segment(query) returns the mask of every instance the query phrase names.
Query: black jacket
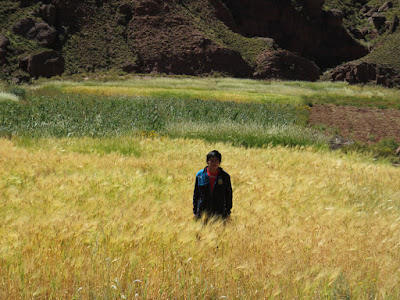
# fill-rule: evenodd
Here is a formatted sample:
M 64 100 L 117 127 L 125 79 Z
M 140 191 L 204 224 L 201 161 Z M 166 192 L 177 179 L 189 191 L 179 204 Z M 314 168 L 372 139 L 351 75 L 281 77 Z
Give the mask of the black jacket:
M 213 191 L 211 194 L 210 181 L 207 172 L 207 166 L 204 169 L 197 172 L 193 197 L 193 211 L 195 215 L 199 217 L 204 211 L 212 215 L 217 214 L 226 217 L 231 213 L 232 203 L 232 190 L 230 176 L 221 167 L 214 185 Z

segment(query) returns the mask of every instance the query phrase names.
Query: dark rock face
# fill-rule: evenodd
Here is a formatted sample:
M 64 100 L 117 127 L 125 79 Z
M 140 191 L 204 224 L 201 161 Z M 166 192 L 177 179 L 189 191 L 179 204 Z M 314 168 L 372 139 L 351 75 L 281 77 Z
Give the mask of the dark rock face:
M 84 5 L 81 0 L 52 0 L 52 3 L 55 7 L 56 14 L 56 18 L 55 25 L 62 25 L 71 29 L 76 30 L 79 25 L 79 18 L 81 10 L 85 10 Z
M 265 51 L 257 57 L 257 64 L 256 71 L 253 75 L 257 78 L 276 78 L 284 80 L 292 80 L 315 81 L 319 78 L 321 71 L 313 62 L 285 50 L 281 50 L 279 51 Z
M 391 33 L 394 33 L 397 29 L 399 25 L 399 19 L 397 15 L 395 15 L 393 22 L 391 24 L 389 29 Z
M 32 40 L 36 39 L 42 46 L 47 47 L 51 47 L 55 42 L 57 37 L 57 33 L 55 29 L 51 27 L 46 23 L 40 22 L 42 23 L 35 23 L 35 25 L 30 29 L 26 35 L 27 38 Z
M 334 66 L 342 62 L 357 59 L 367 54 L 368 50 L 352 38 L 342 26 L 343 14 L 338 10 L 334 10 L 325 13 L 321 10 L 323 1 L 319 0 L 305 2 L 307 11 L 312 11 L 310 20 L 305 19 L 302 15 L 293 8 L 290 0 L 266 0 L 262 1 L 258 0 L 250 0 L 246 1 L 238 0 L 222 0 L 232 12 L 232 13 L 240 32 L 246 36 L 270 37 L 274 39 L 279 46 L 297 53 L 302 56 L 309 58 L 316 62 L 321 67 L 329 67 Z
M 320 17 L 322 14 L 322 7 L 325 0 L 305 0 L 304 2 L 305 8 L 309 15 L 314 19 Z
M 364 38 L 367 32 L 368 31 L 363 32 L 365 31 L 355 28 L 351 28 L 353 29 L 350 29 L 351 34 L 357 39 L 361 39 Z
M 126 63 L 122 66 L 122 71 L 127 72 L 125 73 L 130 73 L 140 71 L 137 66 L 137 65 L 133 63 L 128 62 Z
M 327 25 L 331 28 L 335 28 L 342 27 L 343 23 L 344 14 L 341 10 L 337 9 L 333 9 L 326 12 L 325 17 Z
M 380 13 L 375 12 L 371 17 L 374 25 L 377 30 L 379 30 L 384 26 L 386 21 L 386 17 Z
M 26 60 L 20 61 L 20 67 L 26 65 L 26 69 L 31 76 L 36 77 L 42 76 L 43 77 L 49 77 L 59 75 L 63 73 L 65 64 L 64 59 L 58 52 L 52 50 L 48 51 L 45 51 L 41 53 L 34 55 L 30 55 Z
M 384 67 L 374 64 L 362 62 L 362 63 L 349 62 L 349 63 L 339 66 L 334 69 L 327 75 L 325 79 L 333 81 L 346 81 L 352 84 L 356 84 L 363 83 L 361 84 L 371 83 L 385 86 L 389 87 L 400 86 L 400 73 L 392 68 Z
M 10 42 L 7 37 L 1 34 L 0 35 L 0 49 L 7 50 L 7 49 L 10 44 Z
M 21 36 L 26 37 L 27 33 L 34 27 L 35 23 L 33 19 L 29 18 L 25 18 L 20 20 L 17 23 L 16 22 L 12 28 L 13 33 L 14 33 Z
M 28 39 L 34 40 L 36 39 L 42 46 L 47 47 L 51 47 L 55 43 L 57 36 L 56 30 L 46 23 L 43 22 L 35 23 L 33 19 L 29 18 L 19 20 L 12 28 L 14 33 L 24 37 Z
M 194 75 L 207 74 L 215 72 L 225 73 L 232 76 L 243 77 L 251 75 L 251 67 L 246 63 L 238 52 L 223 47 L 217 44 L 210 39 L 206 38 L 203 33 L 197 30 L 183 17 L 170 13 L 170 7 L 163 1 L 156 1 L 152 7 L 147 0 L 137 3 L 135 10 L 135 14 L 128 26 L 128 40 L 133 41 L 137 48 L 142 72 L 153 72 L 171 74 L 183 74 Z
M 6 55 L 8 48 L 9 44 L 10 46 L 10 40 L 9 42 L 8 38 L 1 34 L 0 35 L 0 66 L 3 65 L 6 61 Z
M 38 15 L 49 24 L 51 25 L 55 25 L 56 17 L 56 8 L 54 5 L 50 4 L 49 5 L 43 4 L 39 9 L 37 13 L 37 15 Z
M 231 13 L 223 3 L 222 1 L 217 1 L 213 0 L 209 2 L 212 6 L 214 11 L 213 12 L 217 18 L 234 31 L 238 31 L 235 22 Z
M 117 23 L 123 25 L 127 25 L 131 19 L 132 17 L 132 8 L 130 4 L 128 3 L 123 3 L 125 4 L 121 4 L 117 9 L 117 13 L 116 17 Z

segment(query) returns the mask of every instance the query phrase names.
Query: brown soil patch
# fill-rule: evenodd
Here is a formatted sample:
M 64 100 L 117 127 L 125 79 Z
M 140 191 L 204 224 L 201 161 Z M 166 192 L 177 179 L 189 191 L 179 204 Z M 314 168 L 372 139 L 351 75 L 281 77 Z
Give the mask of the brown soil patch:
M 393 109 L 386 109 L 364 108 L 346 106 L 324 105 L 316 105 L 311 108 L 309 124 L 310 126 L 323 124 L 328 128 L 333 128 L 338 130 L 341 135 L 349 139 L 360 141 L 370 144 L 376 143 L 385 138 L 392 138 L 399 142 L 400 142 L 400 111 Z

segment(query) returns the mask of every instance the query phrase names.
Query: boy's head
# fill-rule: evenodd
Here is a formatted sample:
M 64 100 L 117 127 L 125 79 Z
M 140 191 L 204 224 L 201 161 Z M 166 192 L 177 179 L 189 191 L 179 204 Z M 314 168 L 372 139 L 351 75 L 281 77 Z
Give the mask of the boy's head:
M 221 155 L 217 150 L 214 150 L 210 152 L 207 155 L 206 162 L 208 162 L 214 158 L 218 160 L 220 164 L 222 160 L 222 156 Z

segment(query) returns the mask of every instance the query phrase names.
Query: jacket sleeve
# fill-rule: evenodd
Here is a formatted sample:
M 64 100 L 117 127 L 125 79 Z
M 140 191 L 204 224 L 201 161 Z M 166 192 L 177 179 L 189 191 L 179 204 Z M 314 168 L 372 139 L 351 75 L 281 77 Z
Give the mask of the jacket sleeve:
M 229 215 L 231 212 L 232 206 L 232 202 L 233 194 L 230 177 L 228 174 L 227 179 L 227 183 L 225 191 L 225 203 L 226 215 Z
M 196 175 L 195 184 L 193 195 L 193 212 L 196 216 L 197 212 L 198 214 L 197 209 L 198 205 L 199 193 L 198 182 L 197 177 Z

